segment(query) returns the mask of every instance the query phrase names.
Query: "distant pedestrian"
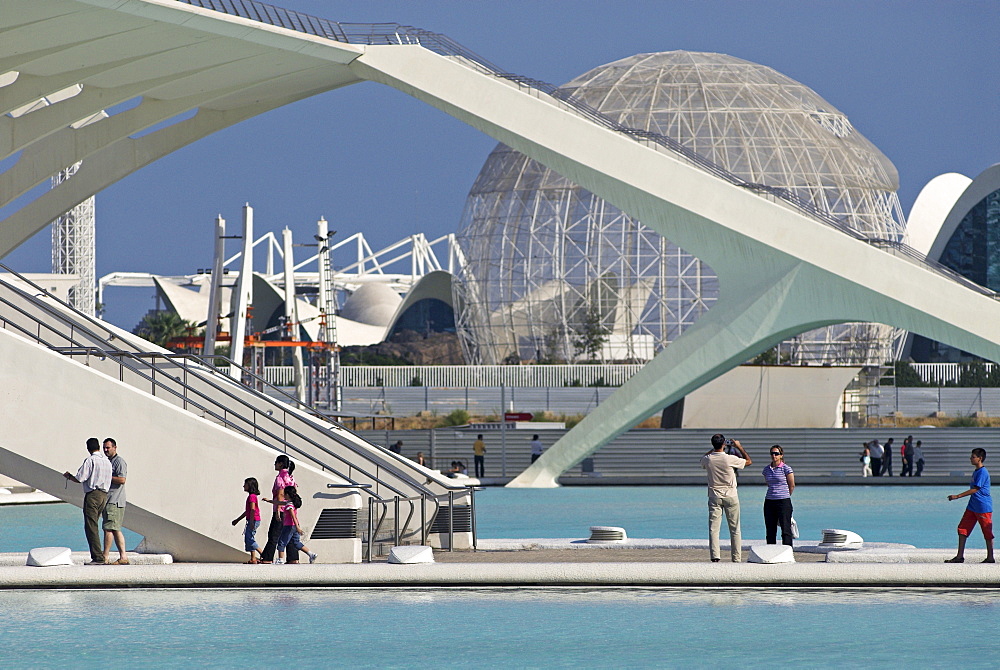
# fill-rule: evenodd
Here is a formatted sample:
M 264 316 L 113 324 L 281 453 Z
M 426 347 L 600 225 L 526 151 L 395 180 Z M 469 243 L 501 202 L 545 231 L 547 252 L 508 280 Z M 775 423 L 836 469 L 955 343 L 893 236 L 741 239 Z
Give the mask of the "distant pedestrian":
M 102 523 L 104 534 L 104 543 L 103 556 L 105 562 L 109 562 L 112 540 L 119 551 L 119 557 L 114 564 L 121 565 L 129 565 L 123 531 L 123 526 L 126 504 L 125 484 L 127 476 L 127 463 L 117 452 L 117 444 L 113 438 L 108 437 L 104 440 L 103 449 L 112 466 L 112 476 L 106 504 L 102 516 Z
M 872 461 L 869 448 L 868 443 L 862 443 L 862 452 L 860 452 L 860 460 L 863 464 L 862 469 L 862 477 L 865 478 L 872 475 L 871 462 Z
M 916 466 L 916 471 L 915 476 L 920 477 L 924 466 L 924 458 L 920 440 L 917 440 L 914 449 L 914 458 Z
M 951 563 L 963 563 L 965 546 L 969 535 L 978 522 L 985 538 L 987 553 L 984 563 L 994 563 L 992 520 L 992 504 L 990 488 L 990 476 L 984 464 L 987 452 L 981 448 L 976 448 L 971 451 L 970 461 L 974 469 L 969 489 L 957 495 L 949 495 L 947 500 L 951 501 L 964 497 L 970 497 L 966 510 L 958 526 L 958 547 L 956 556 L 944 562 Z
M 296 487 L 289 485 L 284 488 L 282 496 L 283 500 L 281 504 L 282 530 L 277 545 L 278 557 L 275 564 L 285 564 L 285 549 L 290 546 L 295 548 L 298 552 L 303 552 L 307 554 L 310 563 L 314 563 L 317 557 L 317 553 L 313 553 L 301 542 L 301 536 L 304 532 L 298 520 L 297 510 L 302 504 L 301 498 L 297 493 Z M 289 563 L 298 563 L 297 556 L 294 560 L 290 559 Z
M 397 454 L 401 454 L 402 450 L 403 443 L 401 440 L 397 440 L 394 444 L 389 447 L 389 450 L 393 453 Z
M 473 445 L 475 475 L 477 478 L 481 478 L 485 475 L 484 457 L 487 450 L 483 439 L 483 435 L 479 434 Z
M 530 443 L 531 453 L 531 463 L 533 463 L 544 453 L 544 444 L 539 440 L 539 435 L 534 434 Z
M 246 499 L 244 512 L 231 522 L 234 527 L 240 520 L 245 519 L 244 539 L 245 549 L 249 554 L 248 564 L 258 564 L 261 553 L 259 544 L 256 542 L 255 535 L 261 520 L 259 501 L 260 490 L 256 478 L 251 477 L 244 480 L 243 490 L 248 494 Z
M 700 463 L 707 473 L 709 522 L 709 545 L 711 562 L 719 562 L 721 558 L 719 546 L 719 533 L 722 515 L 725 514 L 730 531 L 731 561 L 737 563 L 741 561 L 741 549 L 740 508 L 735 471 L 753 463 L 752 460 L 743 448 L 738 440 L 727 440 L 721 433 L 711 437 L 712 449 L 703 456 Z M 740 458 L 723 452 L 726 446 L 734 446 L 740 454 Z
M 418 451 L 414 459 L 417 464 L 421 466 L 427 467 L 426 459 L 421 451 Z
M 881 466 L 881 476 L 886 476 L 893 477 L 892 466 L 892 458 L 894 447 L 893 445 L 894 439 L 889 437 L 884 446 L 883 458 Z
M 769 452 L 772 461 L 762 469 L 762 473 L 768 486 L 764 502 L 764 514 L 767 544 L 776 544 L 777 529 L 780 525 L 782 536 L 782 545 L 793 546 L 792 513 L 793 509 L 791 499 L 791 495 L 795 487 L 794 474 L 792 468 L 783 461 L 783 448 L 779 445 L 773 445 Z
M 871 460 L 871 468 L 873 476 L 878 477 L 882 475 L 882 460 L 884 453 L 884 449 L 879 443 L 877 439 L 873 439 L 868 444 Z
M 912 435 L 905 437 L 901 450 L 902 462 L 901 477 L 906 476 L 913 477 L 914 459 L 914 448 Z
M 81 484 L 84 492 L 83 510 L 85 534 L 87 538 L 91 557 L 89 565 L 105 565 L 104 554 L 97 521 L 103 513 L 107 500 L 107 494 L 111 484 L 112 472 L 111 463 L 101 451 L 101 444 L 97 438 L 91 436 L 86 443 L 89 456 L 83 461 L 75 476 L 68 471 L 63 474 L 64 478 Z

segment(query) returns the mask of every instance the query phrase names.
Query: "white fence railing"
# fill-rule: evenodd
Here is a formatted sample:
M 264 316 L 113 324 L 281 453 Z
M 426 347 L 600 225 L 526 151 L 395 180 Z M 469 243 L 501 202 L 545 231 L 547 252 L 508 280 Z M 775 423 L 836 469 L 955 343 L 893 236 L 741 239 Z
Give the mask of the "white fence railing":
M 341 366 L 340 371 L 341 385 L 345 387 L 397 387 L 420 386 L 453 388 L 482 387 L 535 388 L 577 386 L 621 386 L 643 366 L 638 364 L 614 365 L 572 365 L 482 366 Z M 279 386 L 292 385 L 293 374 L 291 366 L 266 366 L 264 376 L 269 383 Z
M 455 388 L 468 387 L 516 387 L 621 386 L 643 366 L 634 364 L 600 365 L 451 366 L 341 366 L 341 384 L 346 387 L 382 387 L 422 386 Z M 911 363 L 912 367 L 924 382 L 941 385 L 959 381 L 960 367 L 959 363 Z M 293 382 L 293 366 L 266 366 L 264 377 L 270 384 L 289 387 Z M 986 371 L 992 370 L 994 363 L 985 363 Z
M 960 376 L 961 368 L 959 363 L 911 363 L 912 367 L 924 382 L 941 385 L 958 382 Z M 986 363 L 985 368 L 987 372 L 992 371 L 994 363 Z

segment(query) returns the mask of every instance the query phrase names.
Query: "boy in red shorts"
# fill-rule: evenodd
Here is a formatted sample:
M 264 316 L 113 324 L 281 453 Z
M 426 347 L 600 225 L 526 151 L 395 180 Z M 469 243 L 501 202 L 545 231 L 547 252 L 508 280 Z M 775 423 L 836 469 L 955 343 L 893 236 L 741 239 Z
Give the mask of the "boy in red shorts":
M 958 528 L 958 547 L 957 554 L 954 558 L 944 561 L 950 563 L 963 563 L 965 545 L 970 533 L 978 522 L 983 532 L 987 550 L 987 556 L 983 563 L 994 563 L 992 521 L 992 504 L 990 490 L 990 476 L 984 465 L 986 451 L 980 447 L 972 450 L 970 460 L 975 469 L 973 473 L 969 489 L 959 494 L 947 496 L 949 501 L 964 497 L 972 496 Z

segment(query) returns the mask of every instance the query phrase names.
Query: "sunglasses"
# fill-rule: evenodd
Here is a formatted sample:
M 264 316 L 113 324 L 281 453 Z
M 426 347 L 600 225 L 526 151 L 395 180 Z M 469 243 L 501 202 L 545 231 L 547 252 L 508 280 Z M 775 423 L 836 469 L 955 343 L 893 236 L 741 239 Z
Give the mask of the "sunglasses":
M 770 452 L 770 455 L 775 456 L 780 456 L 782 455 L 781 452 L 776 452 Z

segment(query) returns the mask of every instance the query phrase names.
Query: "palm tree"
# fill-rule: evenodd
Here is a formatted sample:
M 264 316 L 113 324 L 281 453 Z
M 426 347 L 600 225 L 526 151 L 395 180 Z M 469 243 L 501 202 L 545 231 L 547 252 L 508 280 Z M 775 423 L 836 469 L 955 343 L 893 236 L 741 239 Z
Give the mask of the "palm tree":
M 197 324 L 183 319 L 175 312 L 169 311 L 151 311 L 145 315 L 135 330 L 134 333 L 162 347 L 166 347 L 170 340 L 187 335 L 196 335 Z

